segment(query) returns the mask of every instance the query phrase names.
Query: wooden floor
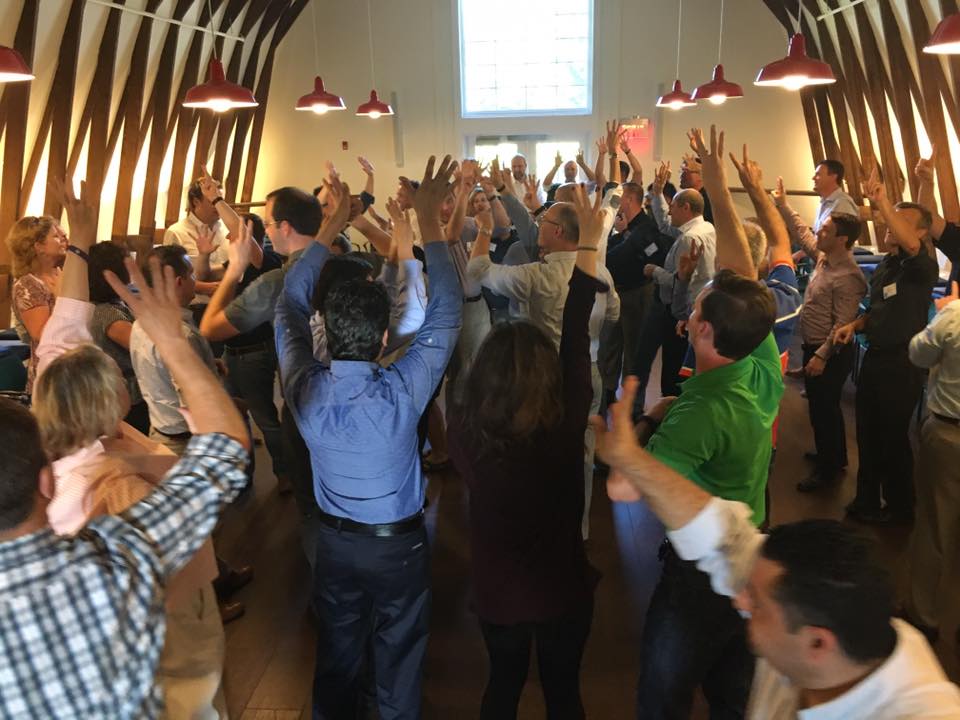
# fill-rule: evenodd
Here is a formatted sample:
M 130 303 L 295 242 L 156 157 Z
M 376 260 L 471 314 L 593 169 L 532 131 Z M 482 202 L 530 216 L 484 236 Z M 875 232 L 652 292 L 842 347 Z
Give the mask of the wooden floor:
M 230 561 L 253 564 L 256 580 L 236 596 L 247 606 L 247 615 L 227 626 L 225 684 L 231 717 L 243 720 L 291 720 L 310 717 L 310 693 L 314 655 L 314 632 L 307 608 L 309 592 L 308 568 L 299 545 L 296 510 L 292 496 L 278 496 L 269 468 L 269 459 L 262 445 L 257 448 L 258 471 L 254 491 L 241 504 L 230 509 L 218 545 Z M 660 571 L 655 553 L 663 530 L 642 505 L 612 505 L 599 481 L 595 485 L 588 556 L 603 575 L 597 592 L 593 625 L 583 664 L 582 687 L 588 717 L 616 720 L 635 717 L 634 697 L 640 635 L 645 608 Z M 475 616 L 471 610 L 468 582 L 470 555 L 467 531 L 467 493 L 455 472 L 429 477 L 427 519 L 432 545 L 433 604 L 430 639 L 424 681 L 424 719 L 477 718 L 480 697 L 486 680 L 486 657 Z M 800 382 L 790 379 L 781 408 L 779 447 L 771 483 L 773 524 L 811 517 L 842 518 L 844 505 L 853 497 L 857 463 L 852 407 L 853 389 L 848 386 L 845 398 L 850 466 L 842 486 L 820 496 L 800 495 L 793 486 L 810 471 L 801 454 L 813 446 Z M 960 669 L 952 636 L 960 621 L 960 604 L 953 603 L 937 651 L 951 679 L 960 679 Z M 909 536 L 907 529 L 866 530 L 876 534 L 901 584 L 903 579 L 903 558 Z M 520 719 L 543 718 L 544 712 L 534 662 L 520 711 Z M 944 591 L 957 598 L 958 575 L 954 570 Z M 698 704 L 695 717 L 705 717 L 703 706 Z

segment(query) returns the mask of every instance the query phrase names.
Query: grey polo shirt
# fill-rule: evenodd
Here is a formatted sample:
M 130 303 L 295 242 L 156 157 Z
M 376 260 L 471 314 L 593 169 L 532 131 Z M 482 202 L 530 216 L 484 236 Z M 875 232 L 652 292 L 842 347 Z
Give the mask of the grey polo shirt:
M 223 310 L 229 323 L 241 333 L 249 332 L 266 322 L 273 324 L 276 305 L 283 288 L 285 275 L 294 262 L 302 255 L 303 249 L 291 254 L 283 267 L 272 270 L 259 276 Z

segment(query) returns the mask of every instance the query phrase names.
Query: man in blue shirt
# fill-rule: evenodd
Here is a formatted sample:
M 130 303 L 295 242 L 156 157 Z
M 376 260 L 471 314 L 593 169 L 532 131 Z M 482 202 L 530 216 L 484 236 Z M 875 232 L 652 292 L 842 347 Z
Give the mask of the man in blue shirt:
M 404 179 L 412 195 L 430 272 L 430 294 L 425 320 L 402 359 L 384 369 L 377 362 L 385 342 L 390 306 L 384 286 L 366 279 L 347 282 L 331 290 L 325 304 L 325 328 L 332 361 L 329 368 L 314 360 L 309 319 L 313 312 L 311 299 L 318 276 L 330 254 L 329 245 L 349 217 L 349 191 L 333 176 L 327 186 L 336 209 L 323 225 L 317 241 L 288 273 L 277 307 L 275 331 L 284 395 L 311 454 L 320 524 L 315 567 L 316 584 L 313 601 L 319 627 L 314 688 L 314 718 L 355 717 L 361 683 L 360 671 L 371 629 L 380 716 L 384 720 L 421 718 L 420 684 L 427 639 L 430 598 L 427 537 L 423 522 L 424 487 L 418 449 L 417 424 L 442 377 L 453 350 L 461 324 L 462 294 L 440 223 L 440 209 L 456 166 L 447 155 L 435 173 L 433 156 L 417 191 Z

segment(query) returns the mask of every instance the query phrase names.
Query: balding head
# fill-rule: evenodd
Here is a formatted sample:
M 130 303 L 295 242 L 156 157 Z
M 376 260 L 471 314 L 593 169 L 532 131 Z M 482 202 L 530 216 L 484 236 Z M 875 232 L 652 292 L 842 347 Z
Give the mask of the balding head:
M 698 190 L 692 189 L 684 189 L 676 194 L 670 204 L 669 209 L 672 225 L 676 227 L 680 227 L 696 217 L 702 216 L 704 208 L 704 203 L 702 195 Z

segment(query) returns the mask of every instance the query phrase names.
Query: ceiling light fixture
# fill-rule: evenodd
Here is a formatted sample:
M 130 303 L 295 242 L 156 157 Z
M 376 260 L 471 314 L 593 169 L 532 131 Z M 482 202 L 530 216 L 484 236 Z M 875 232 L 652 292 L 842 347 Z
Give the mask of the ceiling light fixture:
M 807 86 L 829 84 L 837 81 L 829 64 L 809 57 L 806 52 L 806 40 L 800 29 L 800 22 L 802 15 L 802 0 L 800 0 L 794 34 L 790 36 L 787 56 L 764 66 L 759 72 L 754 84 L 760 86 L 781 87 L 790 90 L 799 90 Z
M 680 56 L 680 47 L 682 20 L 682 0 L 678 1 L 678 22 L 677 45 L 676 76 L 673 86 L 672 91 L 665 94 L 659 97 L 656 104 L 657 107 L 665 107 L 676 110 L 682 108 L 696 105 L 695 101 L 688 93 L 684 92 L 679 78 Z
M 362 104 L 357 108 L 356 115 L 369 117 L 374 120 L 385 115 L 394 115 L 393 111 L 389 104 L 383 103 L 379 98 L 375 89 L 371 89 L 370 98 L 368 102 Z M 376 84 L 375 77 L 372 29 L 372 17 L 370 5 L 370 0 L 367 0 L 368 30 L 368 37 L 370 57 L 371 84 L 375 88 Z
M 316 114 L 321 115 L 330 111 L 345 110 L 345 104 L 342 97 L 326 91 L 321 78 L 318 74 L 315 78 L 314 91 L 299 98 L 295 108 L 299 111 L 311 111 Z M 320 68 L 318 42 L 318 36 L 315 6 L 317 0 L 311 0 L 311 10 L 313 29 L 313 40 L 316 71 L 319 73 Z
M 716 106 L 725 103 L 727 99 L 743 97 L 743 88 L 738 84 L 727 81 L 724 76 L 724 69 L 721 63 L 722 53 L 723 22 L 725 13 L 724 0 L 721 0 L 721 7 L 717 65 L 713 68 L 712 80 L 696 88 L 691 95 L 693 100 L 700 100 L 705 99 Z

